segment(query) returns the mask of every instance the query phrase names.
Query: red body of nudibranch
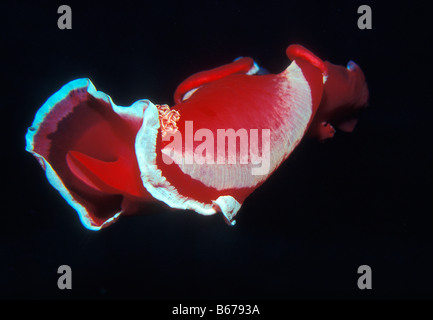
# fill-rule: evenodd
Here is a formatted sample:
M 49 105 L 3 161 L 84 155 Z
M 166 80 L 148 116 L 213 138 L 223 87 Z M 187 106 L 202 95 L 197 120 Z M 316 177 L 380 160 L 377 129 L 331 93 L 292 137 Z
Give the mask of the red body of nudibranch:
M 77 211 L 85 227 L 97 230 L 113 222 L 122 214 L 133 214 L 144 202 L 159 200 L 174 208 L 189 209 L 205 215 L 222 212 L 227 221 L 234 224 L 234 218 L 246 197 L 264 182 L 267 178 L 290 154 L 307 132 L 318 139 L 325 139 L 334 136 L 335 127 L 347 131 L 353 130 L 358 111 L 367 104 L 368 92 L 362 70 L 351 61 L 346 68 L 325 62 L 301 46 L 294 45 L 287 48 L 286 53 L 293 63 L 279 74 L 260 74 L 258 67 L 251 58 L 241 58 L 230 64 L 193 75 L 180 84 L 174 94 L 175 106 L 170 108 L 153 104 L 146 100 L 140 100 L 130 107 L 118 107 L 103 93 L 97 92 L 89 80 L 77 80 L 65 86 L 40 109 L 27 135 L 27 149 L 36 156 L 47 171 L 48 179 Z

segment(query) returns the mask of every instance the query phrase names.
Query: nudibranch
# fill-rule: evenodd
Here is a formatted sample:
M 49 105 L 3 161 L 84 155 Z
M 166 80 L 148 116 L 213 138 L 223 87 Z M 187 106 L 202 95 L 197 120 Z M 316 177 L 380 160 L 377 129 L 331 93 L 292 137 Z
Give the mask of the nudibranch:
M 226 65 L 192 75 L 179 85 L 174 94 L 175 105 L 155 104 L 148 100 L 140 100 L 127 107 L 117 106 L 108 95 L 97 90 L 89 79 L 79 79 L 70 82 L 49 98 L 36 114 L 34 121 L 26 135 L 26 149 L 36 157 L 43 168 L 50 183 L 77 212 L 84 226 L 92 230 L 98 230 L 111 224 L 122 215 L 145 213 L 147 205 L 152 202 L 162 202 L 172 208 L 191 210 L 203 215 L 210 215 L 220 212 L 228 223 L 234 225 L 235 217 L 245 199 L 268 178 L 291 153 L 306 134 L 321 140 L 332 138 L 337 128 L 347 132 L 353 131 L 360 110 L 367 106 L 368 91 L 363 72 L 352 60 L 344 68 L 322 60 L 300 45 L 290 45 L 285 52 L 291 62 L 280 74 L 272 74 L 259 67 L 252 58 L 244 57 Z

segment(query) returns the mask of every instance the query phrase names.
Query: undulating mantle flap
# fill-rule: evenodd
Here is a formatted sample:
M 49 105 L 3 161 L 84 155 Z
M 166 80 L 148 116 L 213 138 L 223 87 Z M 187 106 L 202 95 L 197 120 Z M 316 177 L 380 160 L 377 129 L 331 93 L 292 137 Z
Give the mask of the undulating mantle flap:
M 250 58 L 240 58 L 227 65 L 194 74 L 179 85 L 174 94 L 175 106 L 159 105 L 142 99 L 127 107 L 117 106 L 108 95 L 97 90 L 89 79 L 80 79 L 69 82 L 47 100 L 38 111 L 26 137 L 26 150 L 34 155 L 46 172 L 48 180 L 77 212 L 84 226 L 89 229 L 98 230 L 114 222 L 122 215 L 145 213 L 148 203 L 158 201 L 176 209 L 192 210 L 205 216 L 221 212 L 228 223 L 235 224 L 234 219 L 245 199 L 270 176 L 289 155 L 306 134 L 321 140 L 333 137 L 336 128 L 349 132 L 354 129 L 359 111 L 367 105 L 368 89 L 361 69 L 352 61 L 345 68 L 323 61 L 301 46 L 292 44 L 285 52 L 292 62 L 280 74 L 268 74 Z

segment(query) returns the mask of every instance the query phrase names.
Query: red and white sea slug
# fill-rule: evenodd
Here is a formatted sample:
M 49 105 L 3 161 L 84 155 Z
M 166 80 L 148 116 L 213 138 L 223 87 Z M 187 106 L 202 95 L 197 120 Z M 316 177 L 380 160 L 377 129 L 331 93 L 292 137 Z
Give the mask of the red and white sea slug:
M 189 209 L 203 215 L 211 215 L 221 211 L 227 222 L 232 224 L 244 200 L 269 177 L 290 154 L 306 134 L 322 140 L 333 137 L 336 128 L 346 131 L 353 131 L 358 112 L 367 105 L 368 89 L 361 69 L 354 62 L 349 62 L 346 68 L 323 61 L 301 46 L 293 45 L 287 48 L 286 53 L 292 63 L 279 74 L 264 73 L 251 58 L 240 58 L 229 64 L 193 75 L 180 84 L 174 94 L 175 105 L 171 108 L 166 105 L 154 104 L 148 100 L 140 100 L 128 107 L 117 106 L 107 94 L 97 91 L 89 79 L 78 79 L 67 84 L 47 100 L 39 110 L 26 136 L 26 149 L 38 159 L 49 181 L 78 213 L 83 225 L 89 229 L 98 230 L 109 225 L 121 216 L 145 212 L 146 203 L 158 201 L 177 209 Z

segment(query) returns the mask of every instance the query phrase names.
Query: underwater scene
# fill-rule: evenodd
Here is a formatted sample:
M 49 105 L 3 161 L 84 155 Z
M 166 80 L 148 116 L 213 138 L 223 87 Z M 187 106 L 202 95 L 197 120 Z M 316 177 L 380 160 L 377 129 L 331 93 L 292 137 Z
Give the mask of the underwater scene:
M 1 17 L 3 142 L 3 204 L 0 238 L 0 296 L 1 300 L 42 299 L 129 299 L 171 301 L 163 307 L 166 314 L 199 316 L 224 315 L 266 315 L 266 300 L 357 299 L 433 299 L 432 135 L 430 131 L 433 108 L 430 73 L 433 42 L 431 4 L 402 2 L 318 1 L 161 1 L 95 3 L 10 1 L 0 4 Z M 204 306 L 205 301 L 222 301 L 237 308 L 215 303 Z

